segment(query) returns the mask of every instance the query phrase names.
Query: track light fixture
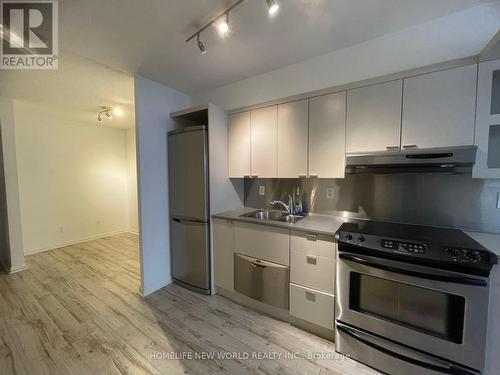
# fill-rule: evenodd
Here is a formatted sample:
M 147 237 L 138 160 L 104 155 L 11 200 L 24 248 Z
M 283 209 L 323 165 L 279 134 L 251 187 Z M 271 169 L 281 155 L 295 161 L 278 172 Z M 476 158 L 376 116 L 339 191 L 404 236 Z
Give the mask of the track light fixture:
M 226 16 L 224 20 L 220 21 L 217 27 L 220 33 L 223 34 L 227 33 L 229 29 L 229 13 L 226 13 L 225 16 Z
M 278 0 L 266 0 L 266 2 L 268 6 L 268 11 L 270 15 L 271 15 L 275 14 L 278 10 L 279 9 L 279 5 L 277 1 Z
M 112 108 L 108 106 L 101 106 L 101 110 L 98 113 L 98 121 L 102 123 L 102 115 L 105 115 L 110 121 L 113 117 L 114 114 L 118 117 L 122 117 L 124 114 L 123 110 L 119 107 L 114 107 Z
M 203 43 L 200 39 L 200 34 L 205 30 L 212 25 L 216 25 L 218 30 L 221 35 L 226 34 L 229 30 L 229 12 L 240 4 L 246 0 L 238 0 L 230 7 L 209 22 L 204 26 L 198 30 L 188 38 L 186 39 L 186 43 L 190 41 L 196 37 L 198 47 L 202 55 L 206 53 L 207 51 Z M 279 7 L 278 0 L 265 0 L 268 7 L 268 11 L 270 15 L 274 15 L 278 11 Z
M 200 37 L 198 33 L 197 35 L 197 41 L 198 47 L 200 51 L 200 52 L 202 55 L 206 53 L 207 51 L 203 43 L 200 39 Z

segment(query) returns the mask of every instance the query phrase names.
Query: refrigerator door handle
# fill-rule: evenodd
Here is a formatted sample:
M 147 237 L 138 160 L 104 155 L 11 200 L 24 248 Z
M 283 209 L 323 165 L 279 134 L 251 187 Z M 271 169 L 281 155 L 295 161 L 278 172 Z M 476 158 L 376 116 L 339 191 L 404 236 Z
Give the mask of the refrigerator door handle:
M 200 219 L 182 218 L 173 218 L 172 220 L 178 223 L 185 224 L 195 223 L 206 224 L 207 222 Z

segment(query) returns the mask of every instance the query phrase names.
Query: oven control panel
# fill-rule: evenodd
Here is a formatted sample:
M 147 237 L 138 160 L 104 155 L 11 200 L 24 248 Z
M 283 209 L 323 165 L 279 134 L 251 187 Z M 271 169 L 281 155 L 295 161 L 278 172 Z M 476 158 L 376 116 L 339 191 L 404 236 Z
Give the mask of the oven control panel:
M 425 244 L 418 243 L 412 242 L 405 242 L 396 240 L 388 239 L 381 239 L 381 247 L 387 249 L 393 250 L 395 252 L 411 254 L 426 254 L 427 249 Z
M 477 263 L 482 259 L 483 255 L 481 251 L 469 249 L 449 247 L 445 249 L 446 254 L 452 258 L 456 262 L 468 262 Z

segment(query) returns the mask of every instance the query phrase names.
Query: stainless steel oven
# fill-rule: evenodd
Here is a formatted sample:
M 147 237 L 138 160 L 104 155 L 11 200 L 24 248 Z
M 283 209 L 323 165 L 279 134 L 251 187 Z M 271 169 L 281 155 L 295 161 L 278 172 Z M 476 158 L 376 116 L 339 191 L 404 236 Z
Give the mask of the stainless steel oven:
M 426 236 L 421 240 L 388 237 L 386 233 L 380 234 L 344 232 L 344 238 L 339 237 L 339 254 L 337 266 L 336 304 L 336 350 L 390 374 L 480 374 L 484 368 L 489 292 L 489 277 L 482 272 L 470 273 L 464 269 L 475 267 L 480 259 L 489 257 L 485 249 L 474 249 L 481 257 L 476 261 L 466 261 L 469 249 L 435 244 L 432 237 Z M 438 248 L 458 267 L 444 267 L 444 257 L 434 256 Z M 458 257 L 451 257 L 451 249 L 458 250 Z

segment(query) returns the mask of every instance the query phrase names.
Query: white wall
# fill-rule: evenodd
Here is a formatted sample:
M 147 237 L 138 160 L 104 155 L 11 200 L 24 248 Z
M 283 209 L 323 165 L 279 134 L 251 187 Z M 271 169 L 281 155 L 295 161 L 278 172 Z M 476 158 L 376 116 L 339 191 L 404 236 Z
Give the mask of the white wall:
M 8 234 L 10 249 L 9 257 L 3 256 L 4 260 L 9 260 L 5 266 L 8 272 L 16 272 L 24 269 L 25 265 L 22 234 L 20 205 L 19 199 L 18 180 L 16 156 L 16 139 L 14 121 L 14 102 L 10 99 L 0 97 L 0 122 L 2 138 L 3 159 L 3 163 L 5 182 L 5 188 L 8 228 Z
M 240 81 L 194 96 L 193 103 L 214 103 L 223 109 L 228 110 L 313 91 L 415 68 L 478 54 L 481 50 L 496 33 L 500 22 L 500 3 L 496 2 L 476 7 L 445 17 L 412 27 L 318 57 Z
M 139 225 L 141 252 L 141 292 L 145 295 L 150 294 L 171 282 L 170 257 L 169 219 L 167 160 L 167 131 L 174 129 L 174 122 L 168 117 L 171 112 L 190 106 L 192 100 L 187 95 L 137 75 L 135 79 L 136 130 L 138 154 L 138 161 Z
M 138 207 L 137 184 L 137 174 L 136 151 L 136 143 L 135 128 L 126 130 L 126 143 L 127 165 L 128 202 L 128 227 L 131 232 L 138 234 Z
M 57 116 L 48 110 L 28 103 L 15 101 L 15 126 L 24 250 L 26 254 L 41 251 L 129 230 L 128 209 L 129 198 L 128 193 L 126 134 L 124 130 L 100 125 L 81 123 Z

